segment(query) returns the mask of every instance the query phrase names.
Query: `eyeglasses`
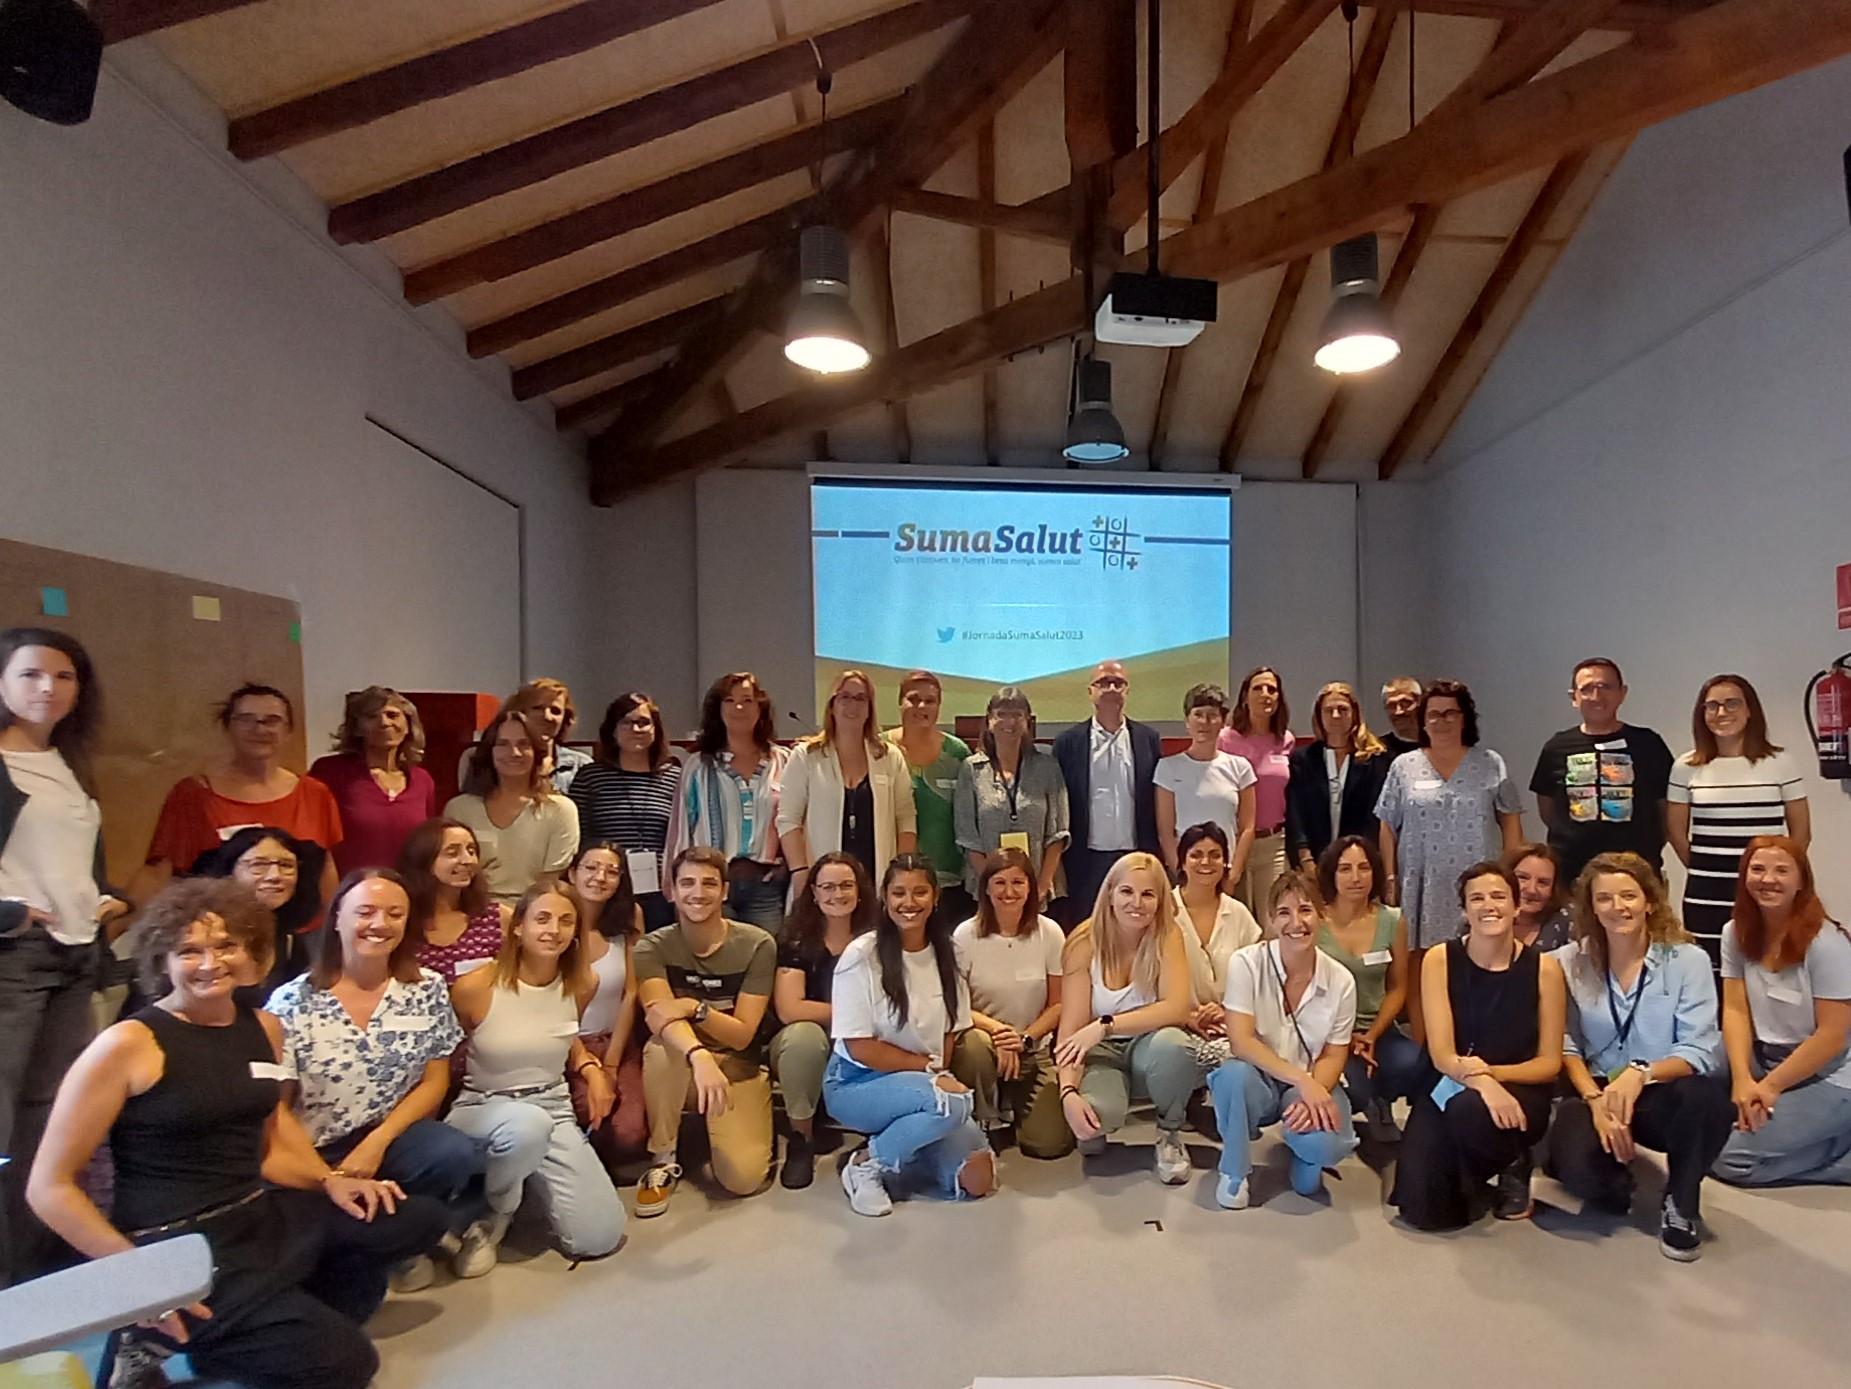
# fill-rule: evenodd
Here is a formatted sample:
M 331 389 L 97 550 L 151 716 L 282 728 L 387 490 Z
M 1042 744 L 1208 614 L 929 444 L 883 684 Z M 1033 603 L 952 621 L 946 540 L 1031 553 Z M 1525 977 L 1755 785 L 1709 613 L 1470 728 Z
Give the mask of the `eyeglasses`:
M 259 729 L 265 731 L 276 731 L 285 728 L 289 722 L 286 716 L 275 714 L 261 715 L 241 713 L 230 716 L 229 723 L 245 729 Z
M 990 717 L 992 721 L 1002 723 L 1018 723 L 1026 720 L 1027 714 L 1019 709 L 1000 708 L 991 712 Z
M 286 876 L 294 876 L 299 872 L 297 860 L 265 859 L 248 859 L 241 862 L 241 866 L 254 875 L 261 876 L 274 872 Z
M 620 727 L 631 730 L 653 732 L 655 725 L 653 717 L 646 715 L 629 717 L 621 721 Z
M 1450 722 L 1463 719 L 1464 715 L 1463 711 L 1458 709 L 1430 709 L 1426 715 L 1427 722 L 1432 723 Z
M 865 704 L 869 702 L 869 698 L 865 693 L 845 690 L 836 694 L 835 699 L 841 702 Z
M 1733 697 L 1720 700 L 1707 700 L 1702 703 L 1702 710 L 1707 715 L 1715 715 L 1741 712 L 1746 706 L 1745 700 Z
M 1574 693 L 1579 696 L 1593 696 L 1613 693 L 1618 689 L 1617 685 L 1611 682 L 1602 681 L 1598 682 L 1586 682 L 1576 687 Z
M 1128 680 L 1122 677 L 1108 676 L 1095 679 L 1092 683 L 1094 688 L 1105 690 L 1123 690 L 1128 688 Z

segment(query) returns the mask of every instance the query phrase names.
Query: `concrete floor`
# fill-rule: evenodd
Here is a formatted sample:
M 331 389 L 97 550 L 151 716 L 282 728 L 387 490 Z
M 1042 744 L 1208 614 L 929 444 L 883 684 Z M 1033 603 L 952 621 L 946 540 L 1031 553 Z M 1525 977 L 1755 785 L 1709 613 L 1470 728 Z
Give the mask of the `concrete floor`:
M 1573 1213 L 1573 1200 L 1539 1176 L 1537 1219 L 1430 1237 L 1399 1228 L 1382 1202 L 1384 1177 L 1352 1158 L 1324 1201 L 1299 1198 L 1286 1187 L 1284 1150 L 1271 1136 L 1256 1145 L 1255 1208 L 1227 1213 L 1213 1207 L 1212 1145 L 1192 1143 L 1198 1178 L 1179 1189 L 1159 1186 L 1150 1171 L 1149 1128 L 1132 1127 L 1128 1146 L 1086 1164 L 1005 1157 L 1003 1192 L 982 1203 L 906 1202 L 880 1221 L 851 1214 L 827 1158 L 809 1191 L 770 1190 L 748 1200 L 712 1199 L 686 1181 L 664 1217 L 631 1225 L 629 1245 L 610 1261 L 571 1270 L 555 1253 L 516 1253 L 489 1277 L 391 1300 L 372 1326 L 385 1360 L 378 1389 L 506 1389 L 598 1382 L 666 1389 L 737 1385 L 763 1389 L 960 1389 L 977 1376 L 1166 1373 L 1230 1386 L 1366 1384 L 1381 1389 L 1778 1386 L 1787 1389 L 1851 1386 L 1851 1190 L 1814 1188 L 1752 1194 L 1706 1184 L 1704 1215 L 1713 1235 L 1700 1262 L 1679 1266 L 1658 1253 L 1655 1215 L 1627 1221 Z

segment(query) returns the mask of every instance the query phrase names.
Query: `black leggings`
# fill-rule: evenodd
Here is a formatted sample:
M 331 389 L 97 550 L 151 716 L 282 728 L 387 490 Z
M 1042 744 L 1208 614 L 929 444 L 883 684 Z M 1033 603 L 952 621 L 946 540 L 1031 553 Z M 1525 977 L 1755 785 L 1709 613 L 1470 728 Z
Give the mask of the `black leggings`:
M 1430 1070 L 1419 1084 L 1397 1163 L 1396 1180 L 1390 1203 L 1399 1207 L 1402 1218 L 1419 1230 L 1460 1229 L 1474 1220 L 1473 1201 L 1492 1177 L 1525 1155 L 1548 1126 L 1552 1085 L 1506 1085 L 1523 1110 L 1524 1128 L 1498 1129 L 1478 1092 L 1468 1089 L 1453 1096 L 1443 1111 L 1430 1096 L 1435 1073 Z
M 1701 1181 L 1725 1145 L 1737 1117 L 1727 1081 L 1718 1076 L 1692 1075 L 1645 1087 L 1635 1104 L 1631 1128 L 1637 1145 L 1666 1153 L 1668 1168 L 1667 1191 L 1682 1214 L 1693 1218 L 1698 1215 Z M 1550 1136 L 1548 1171 L 1576 1196 L 1593 1205 L 1622 1212 L 1630 1206 L 1634 1183 L 1631 1171 L 1603 1149 L 1587 1102 L 1575 1096 L 1558 1106 Z

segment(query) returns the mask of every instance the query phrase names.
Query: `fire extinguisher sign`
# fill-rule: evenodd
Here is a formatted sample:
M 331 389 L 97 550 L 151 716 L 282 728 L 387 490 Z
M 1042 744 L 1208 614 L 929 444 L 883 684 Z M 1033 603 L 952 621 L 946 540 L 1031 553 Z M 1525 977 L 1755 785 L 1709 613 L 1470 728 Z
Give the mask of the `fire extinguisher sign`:
M 1843 630 L 1851 629 L 1851 563 L 1837 566 L 1837 607 L 1838 629 Z

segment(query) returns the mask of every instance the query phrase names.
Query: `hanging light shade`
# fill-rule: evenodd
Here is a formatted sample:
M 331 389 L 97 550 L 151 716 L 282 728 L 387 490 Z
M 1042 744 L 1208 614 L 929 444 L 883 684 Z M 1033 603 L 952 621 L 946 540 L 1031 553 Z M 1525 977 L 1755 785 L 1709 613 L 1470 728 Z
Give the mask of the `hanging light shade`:
M 1108 362 L 1089 356 L 1080 359 L 1077 365 L 1077 406 L 1068 424 L 1063 455 L 1069 461 L 1086 466 L 1103 466 L 1121 461 L 1130 455 L 1123 429 L 1113 412 L 1111 402 L 1111 368 Z
M 795 364 L 820 374 L 838 374 L 864 369 L 872 359 L 862 327 L 849 302 L 849 250 L 846 235 L 834 226 L 809 226 L 802 230 L 800 245 L 801 292 L 787 325 L 785 356 Z
M 1318 366 L 1336 375 L 1372 371 L 1397 358 L 1401 350 L 1388 315 L 1379 298 L 1379 263 L 1377 237 L 1371 233 L 1335 244 L 1330 251 L 1333 301 L 1324 321 L 1315 358 Z

